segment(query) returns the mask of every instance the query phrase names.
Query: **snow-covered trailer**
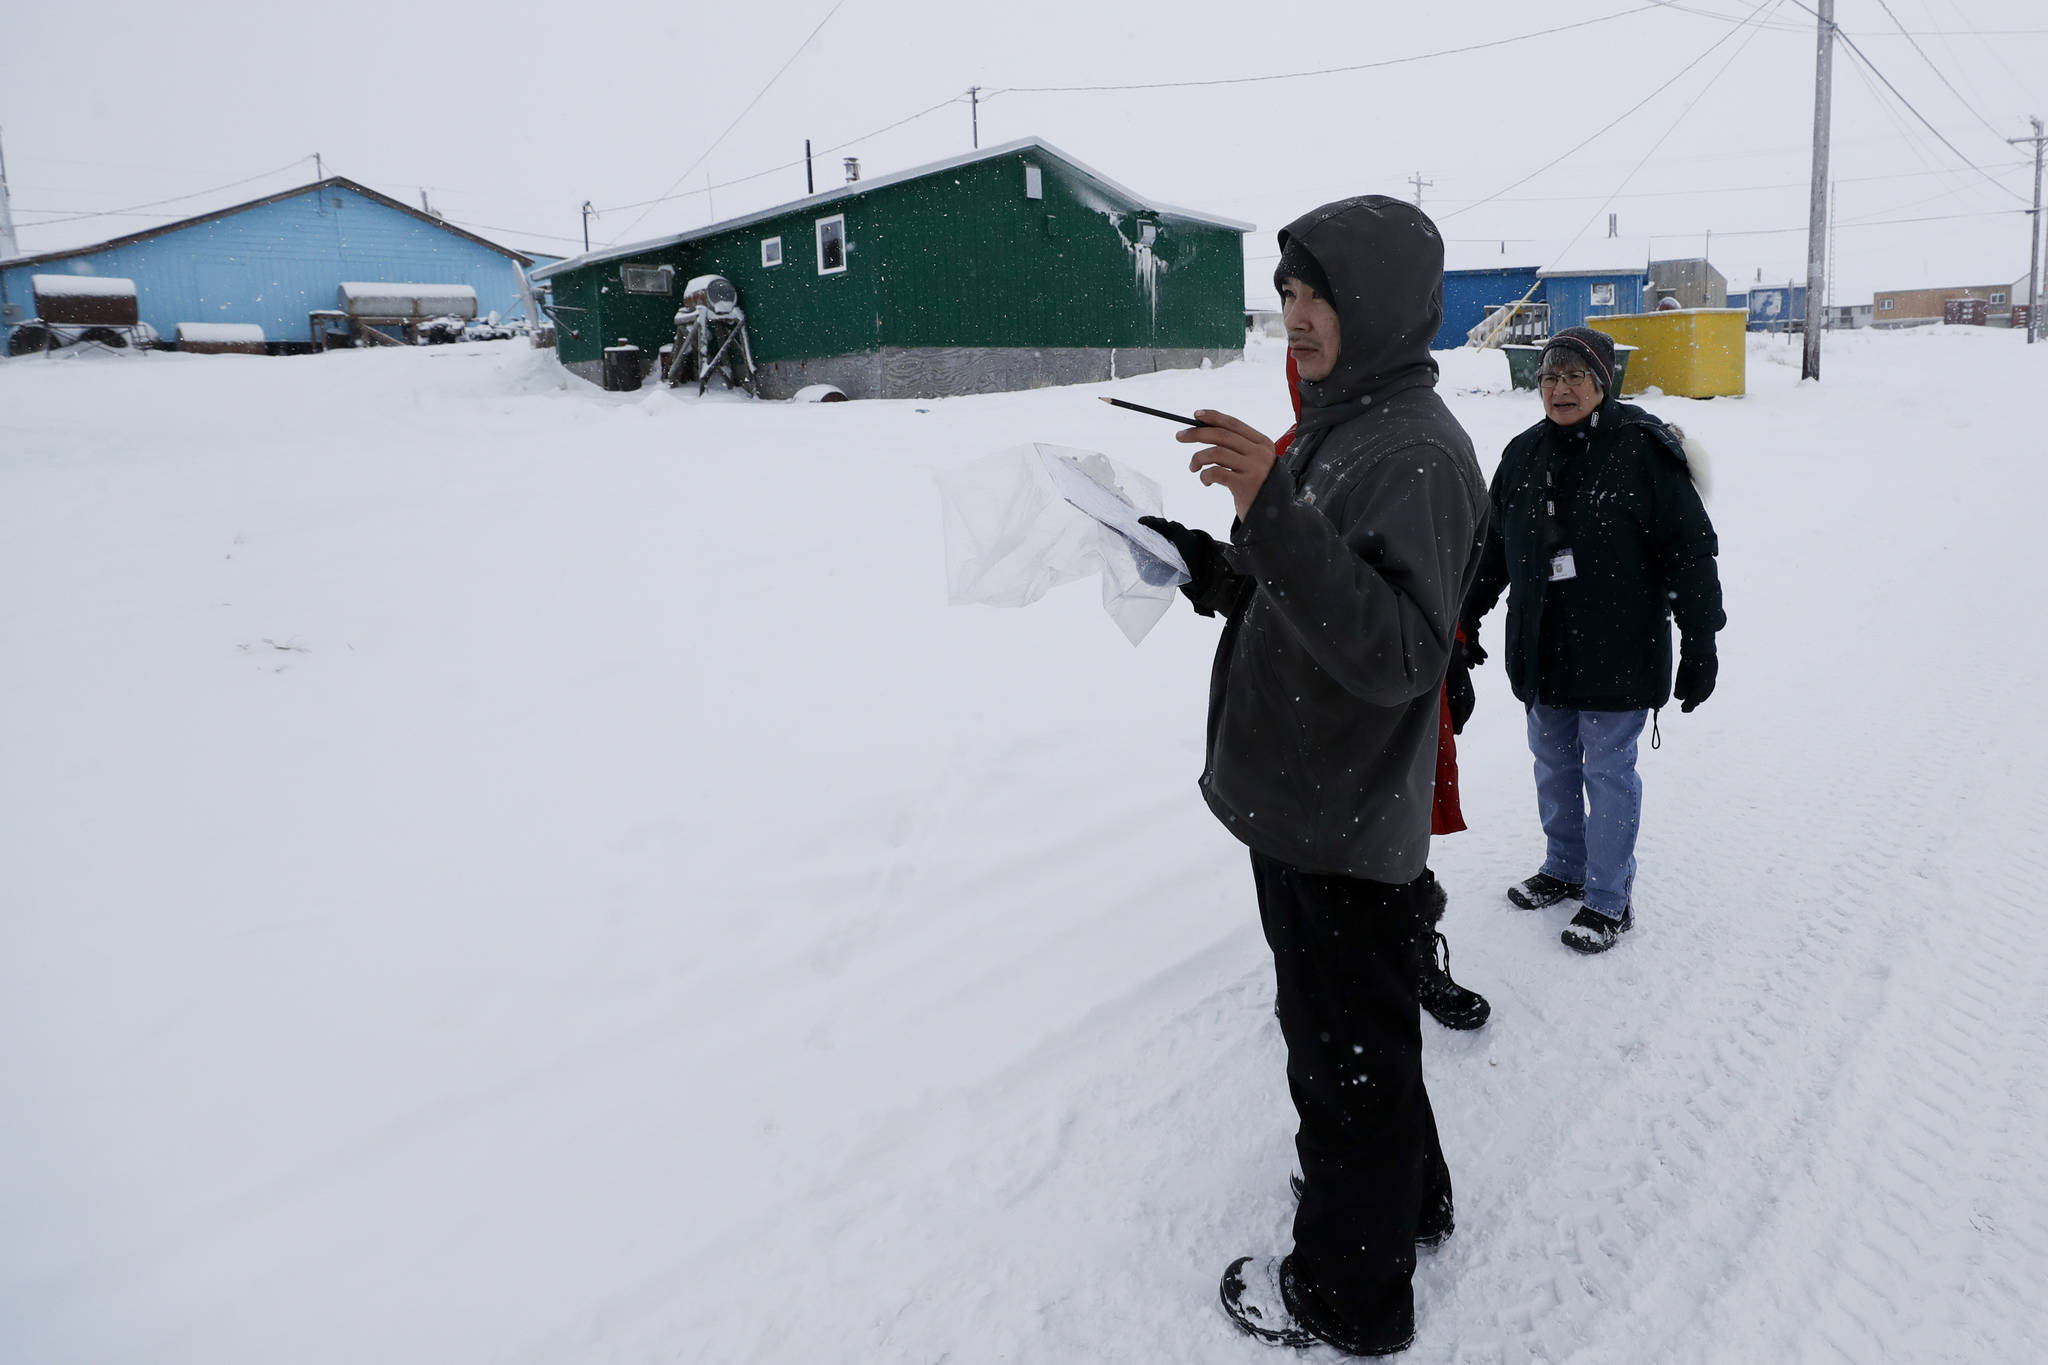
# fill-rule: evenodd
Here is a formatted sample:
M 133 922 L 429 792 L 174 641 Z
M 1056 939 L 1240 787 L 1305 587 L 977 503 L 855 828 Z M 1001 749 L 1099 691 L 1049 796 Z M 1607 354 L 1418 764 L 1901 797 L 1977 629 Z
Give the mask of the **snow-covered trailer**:
M 350 344 L 399 344 L 379 328 L 402 328 L 407 344 L 418 344 L 420 325 L 436 318 L 451 317 L 467 321 L 479 315 L 476 291 L 468 285 L 415 283 L 344 281 L 338 287 L 338 308 L 308 313 L 313 341 L 324 346 L 334 323 L 343 323 Z

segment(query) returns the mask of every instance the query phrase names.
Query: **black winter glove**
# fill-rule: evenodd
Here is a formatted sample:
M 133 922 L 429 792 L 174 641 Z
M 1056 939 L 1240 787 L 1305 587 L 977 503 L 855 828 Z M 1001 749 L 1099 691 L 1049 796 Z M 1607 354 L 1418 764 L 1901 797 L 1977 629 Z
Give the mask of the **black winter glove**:
M 1690 713 L 1714 692 L 1718 670 L 1717 656 L 1693 657 L 1681 655 L 1672 695 L 1682 703 L 1681 712 Z
M 1454 637 L 1451 654 L 1453 666 L 1468 671 L 1479 668 L 1488 657 L 1488 653 L 1479 643 L 1479 623 L 1475 621 L 1465 621 L 1460 624 L 1462 639 Z
M 1141 524 L 1157 532 L 1171 542 L 1180 554 L 1190 575 L 1190 581 L 1182 586 L 1182 591 L 1196 601 L 1213 586 L 1219 574 L 1227 570 L 1220 542 L 1207 533 L 1189 528 L 1177 522 L 1158 516 L 1146 516 L 1139 519 Z

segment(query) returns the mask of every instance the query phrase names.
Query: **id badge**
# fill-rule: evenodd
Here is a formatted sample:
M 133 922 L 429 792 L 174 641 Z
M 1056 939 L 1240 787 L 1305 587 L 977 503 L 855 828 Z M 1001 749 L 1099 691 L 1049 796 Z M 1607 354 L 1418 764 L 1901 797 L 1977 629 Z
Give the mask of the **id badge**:
M 1554 582 L 1569 581 L 1577 576 L 1572 552 L 1569 548 L 1558 551 L 1551 557 L 1549 581 Z

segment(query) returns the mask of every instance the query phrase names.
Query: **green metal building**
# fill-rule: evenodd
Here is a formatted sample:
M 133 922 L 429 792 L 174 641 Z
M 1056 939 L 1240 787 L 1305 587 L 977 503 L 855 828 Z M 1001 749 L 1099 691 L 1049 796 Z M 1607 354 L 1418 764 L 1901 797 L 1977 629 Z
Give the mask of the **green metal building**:
M 675 336 L 674 318 L 686 280 L 721 274 L 738 288 L 764 397 L 785 397 L 810 384 L 831 383 L 853 397 L 924 397 L 1078 383 L 1241 358 L 1243 343 L 1243 234 L 1252 226 L 1147 201 L 1038 139 L 1027 139 L 907 171 L 841 186 L 783 206 L 667 237 L 567 258 L 531 272 L 551 292 L 559 355 L 569 369 L 597 383 L 604 347 L 630 341 L 651 360 Z

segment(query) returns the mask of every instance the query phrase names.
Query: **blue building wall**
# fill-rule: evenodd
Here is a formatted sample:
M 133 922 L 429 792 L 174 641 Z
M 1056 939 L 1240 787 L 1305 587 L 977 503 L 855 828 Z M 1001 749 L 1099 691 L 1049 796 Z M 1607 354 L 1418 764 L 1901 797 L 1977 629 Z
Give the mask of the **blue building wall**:
M 1469 332 L 1483 322 L 1490 308 L 1520 300 L 1537 282 L 1537 267 L 1445 271 L 1443 288 L 1444 320 L 1442 328 L 1431 344 L 1432 349 L 1452 349 L 1465 345 Z M 1544 294 L 1540 288 L 1531 302 L 1543 302 Z
M 1577 275 L 1549 277 L 1545 279 L 1545 297 L 1550 307 L 1550 325 L 1553 334 L 1567 328 L 1595 324 L 1598 316 L 1642 313 L 1647 273 L 1628 275 Z M 1594 308 L 1591 301 L 1593 287 L 1597 284 L 1612 284 L 1615 289 L 1614 304 Z
M 477 293 L 479 315 L 521 313 L 514 259 L 341 186 L 331 185 L 111 248 L 87 248 L 64 259 L 0 270 L 0 301 L 17 306 L 19 320 L 33 316 L 32 275 L 65 273 L 130 278 L 136 282 L 141 319 L 169 340 L 180 322 L 257 323 L 271 341 L 306 341 L 309 337 L 308 312 L 337 307 L 338 285 L 345 280 L 471 285 Z
M 1746 294 L 1746 305 L 1749 311 L 1748 331 L 1786 330 L 1796 323 L 1803 324 L 1806 311 L 1807 287 L 1803 285 L 1755 286 Z

